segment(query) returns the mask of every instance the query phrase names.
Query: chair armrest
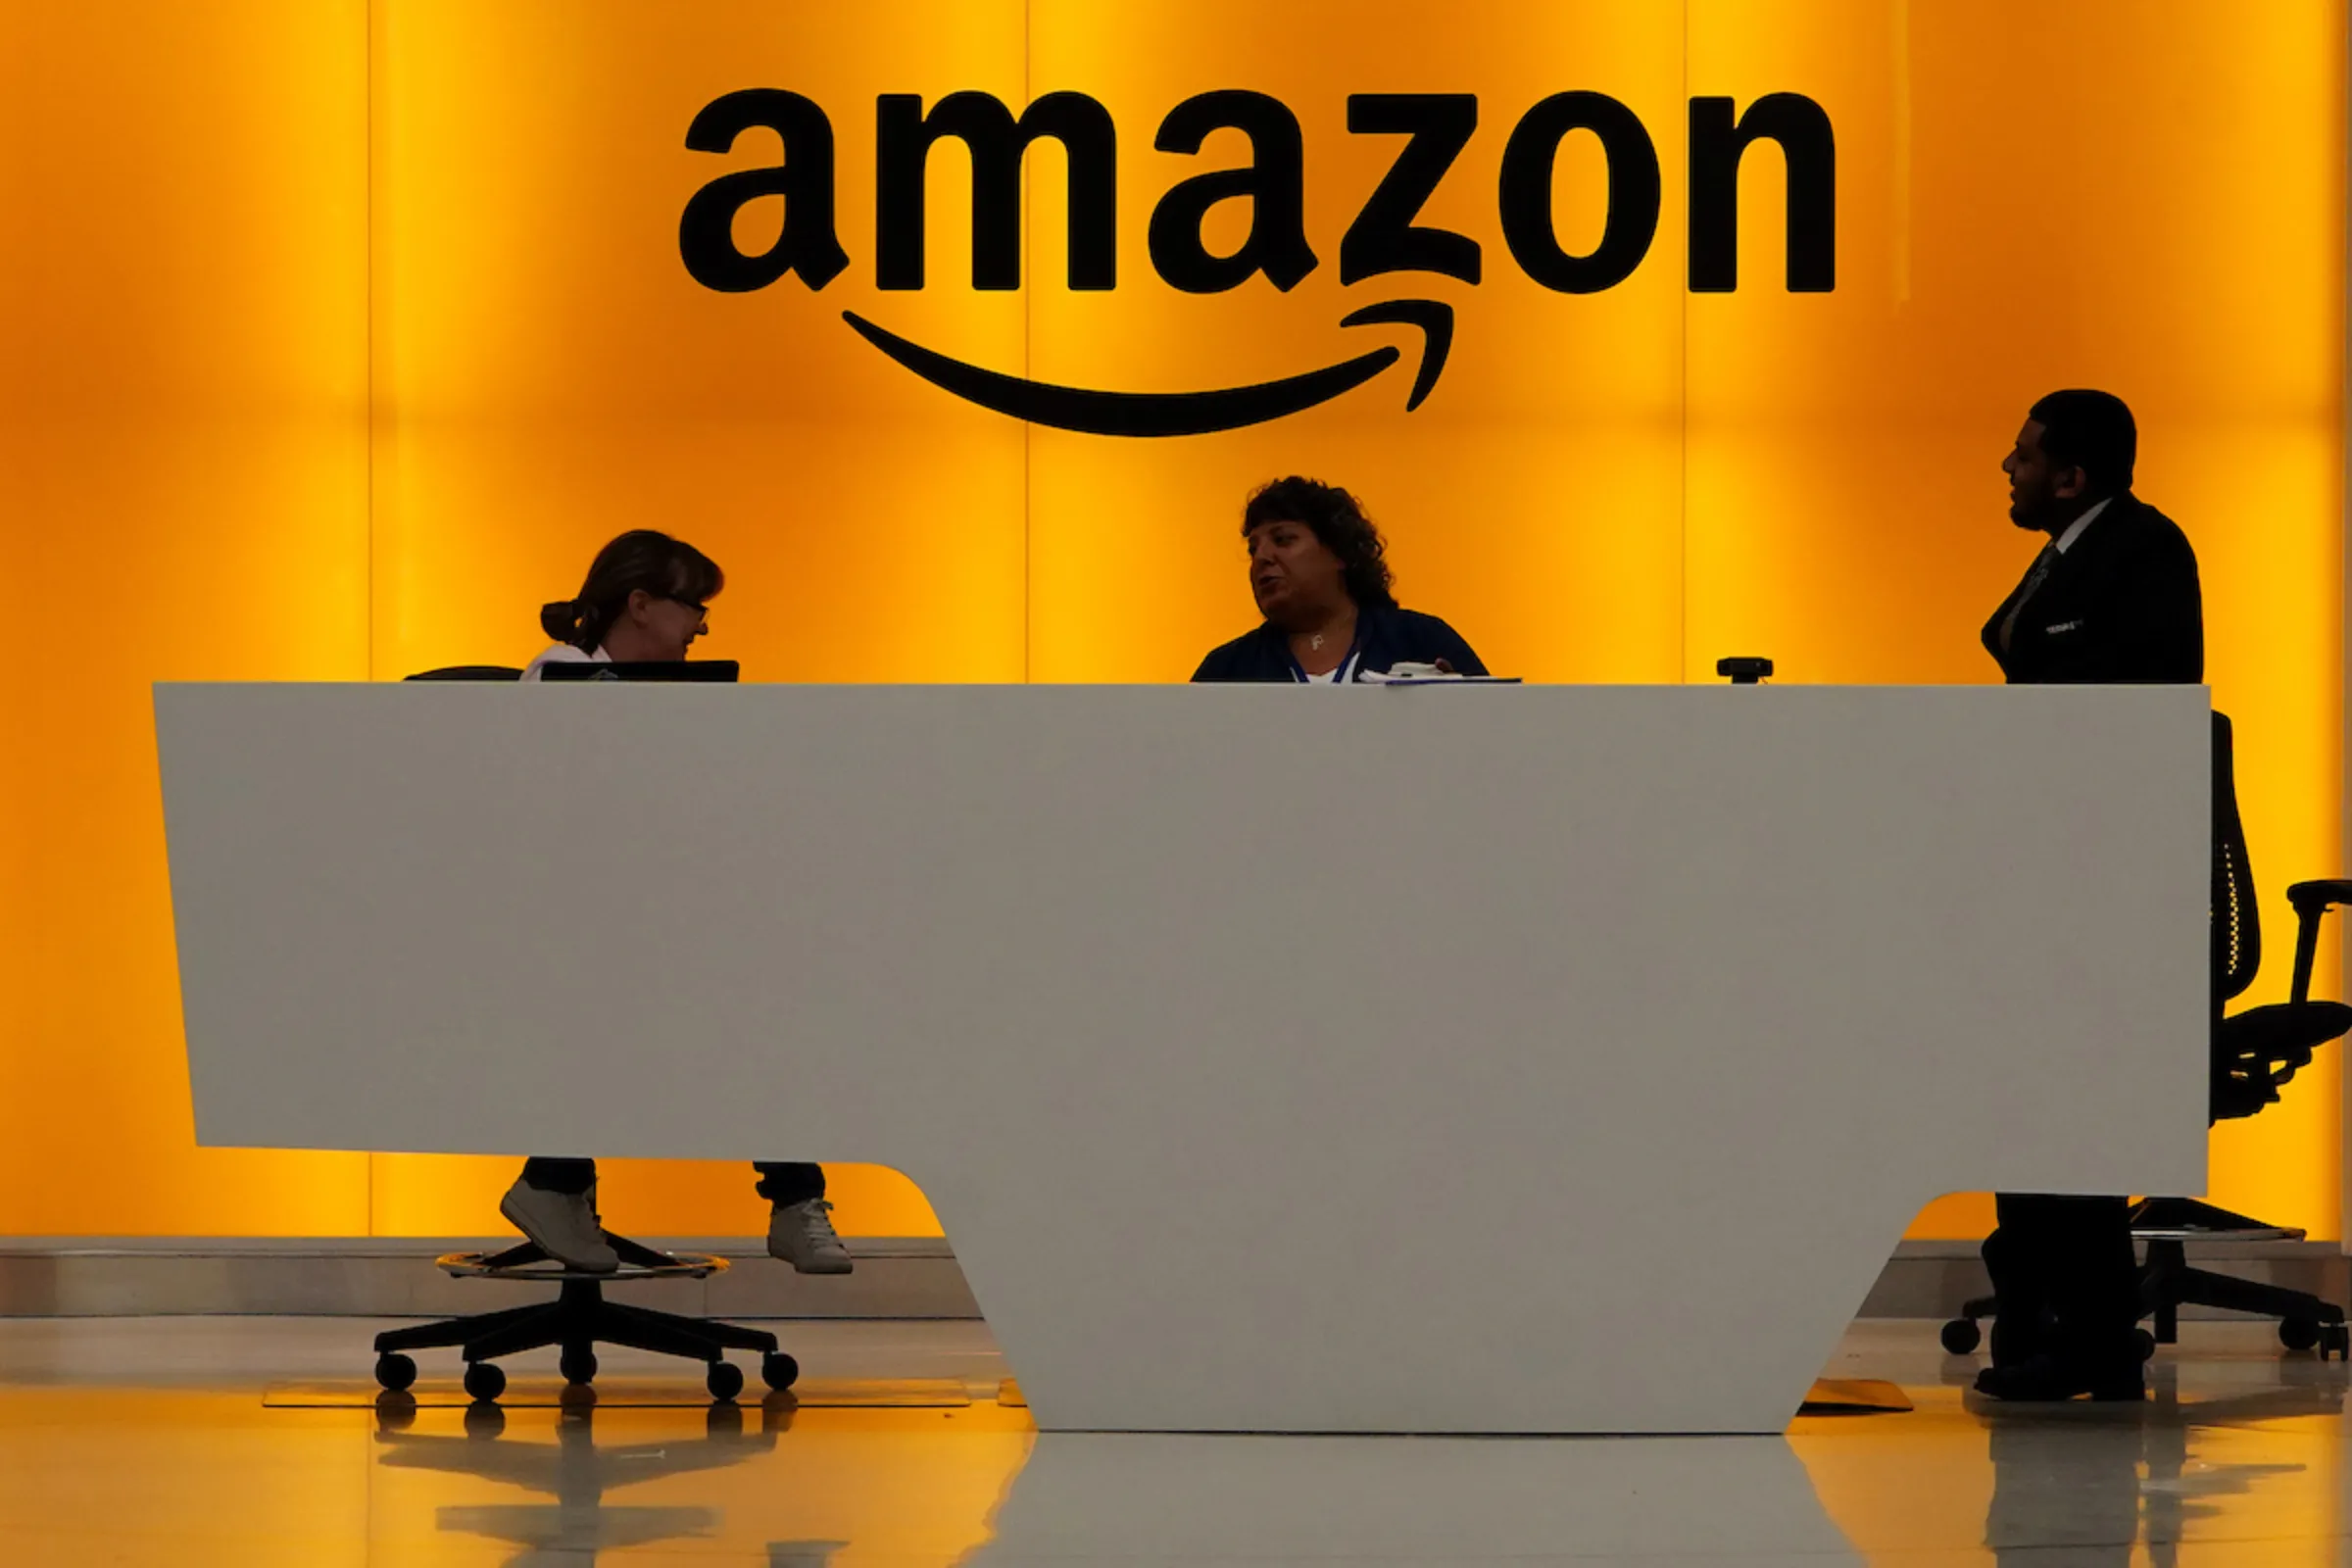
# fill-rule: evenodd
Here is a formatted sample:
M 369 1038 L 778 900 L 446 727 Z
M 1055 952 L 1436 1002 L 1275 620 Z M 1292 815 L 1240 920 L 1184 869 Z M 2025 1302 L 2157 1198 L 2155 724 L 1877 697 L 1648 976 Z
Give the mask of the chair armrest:
M 2287 889 L 2287 899 L 2300 914 L 2307 909 L 2324 913 L 2328 907 L 2352 905 L 2352 880 L 2314 880 L 2296 884 Z
M 2305 909 L 2318 909 L 2321 913 L 2343 903 L 2352 903 L 2352 882 L 2299 882 L 2286 891 L 2286 903 L 2291 903 L 2298 914 Z
M 2303 882 L 2290 886 L 2286 897 L 2298 915 L 2297 947 L 2291 997 L 2297 1004 L 2308 1000 L 2321 923 L 2330 908 L 2352 905 L 2352 881 L 2324 879 Z

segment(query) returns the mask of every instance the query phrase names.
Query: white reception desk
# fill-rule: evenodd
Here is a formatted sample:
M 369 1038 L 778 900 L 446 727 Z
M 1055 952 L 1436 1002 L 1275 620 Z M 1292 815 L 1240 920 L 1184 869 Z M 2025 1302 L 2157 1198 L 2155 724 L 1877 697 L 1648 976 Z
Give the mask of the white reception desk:
M 211 1146 L 877 1161 L 904 1169 L 928 1194 L 1041 1425 L 1056 1429 L 1481 1432 L 1771 1432 L 1785 1425 L 1910 1217 L 1949 1190 L 2199 1193 L 2205 1183 L 2208 703 L 2201 689 L 601 686 L 164 685 L 156 697 L 198 1137 Z

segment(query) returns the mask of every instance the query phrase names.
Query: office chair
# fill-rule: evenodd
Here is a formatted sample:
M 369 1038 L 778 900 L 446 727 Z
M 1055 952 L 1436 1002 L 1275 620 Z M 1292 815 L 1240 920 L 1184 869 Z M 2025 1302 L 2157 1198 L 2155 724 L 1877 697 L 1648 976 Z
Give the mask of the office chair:
M 781 1350 L 774 1335 L 711 1320 L 629 1306 L 603 1299 L 604 1285 L 659 1278 L 704 1278 L 728 1268 L 726 1259 L 706 1254 L 662 1252 L 608 1231 L 602 1233 L 621 1260 L 617 1272 L 600 1275 L 570 1270 L 529 1241 L 495 1252 L 444 1254 L 436 1264 L 454 1276 L 540 1281 L 559 1285 L 556 1300 L 386 1331 L 375 1338 L 378 1385 L 397 1393 L 413 1386 L 418 1370 L 410 1350 L 460 1346 L 466 1365 L 464 1388 L 477 1401 L 495 1401 L 508 1384 L 496 1358 L 550 1346 L 560 1346 L 560 1371 L 569 1385 L 591 1385 L 597 1371 L 596 1345 L 615 1345 L 706 1362 L 706 1386 L 716 1400 L 732 1400 L 744 1386 L 744 1373 L 724 1357 L 729 1348 L 760 1353 L 762 1380 L 774 1391 L 788 1390 L 799 1376 L 798 1362 Z M 430 681 L 518 681 L 522 671 L 505 666 L 472 665 L 430 670 L 407 678 Z
M 2213 713 L 2211 1080 L 2208 1122 L 2253 1116 L 2279 1099 L 2279 1089 L 2312 1060 L 2315 1050 L 2352 1031 L 2352 1005 L 2309 998 L 2321 925 L 2329 908 L 2352 904 L 2352 881 L 2311 881 L 2290 886 L 2286 896 L 2299 920 L 2290 1001 L 2225 1015 L 2226 1004 L 2246 992 L 2256 977 L 2262 957 L 2259 907 L 2234 789 L 2232 727 L 2228 716 Z M 2352 1361 L 2352 1333 L 2343 1308 L 2313 1295 L 2186 1265 L 2186 1242 L 2302 1240 L 2302 1229 L 2273 1225 L 2189 1198 L 2146 1198 L 2132 1209 L 2132 1235 L 2147 1246 L 2139 1276 L 2141 1316 L 2154 1318 L 2153 1333 L 2142 1333 L 2143 1356 L 2158 1344 L 2177 1344 L 2180 1307 L 2208 1306 L 2279 1319 L 2279 1340 L 2291 1351 L 2313 1348 Z M 1980 1343 L 1979 1319 L 1998 1314 L 1996 1297 L 1971 1298 L 1941 1332 L 1942 1346 L 1953 1354 L 1970 1354 Z

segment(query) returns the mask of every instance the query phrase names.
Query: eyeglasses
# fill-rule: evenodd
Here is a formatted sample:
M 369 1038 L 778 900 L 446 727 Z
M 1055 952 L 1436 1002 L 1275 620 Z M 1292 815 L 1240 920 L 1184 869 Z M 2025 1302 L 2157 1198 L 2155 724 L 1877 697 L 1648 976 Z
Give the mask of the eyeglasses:
M 708 604 L 676 595 L 666 594 L 659 597 L 688 609 L 696 613 L 699 618 L 707 618 L 709 612 Z

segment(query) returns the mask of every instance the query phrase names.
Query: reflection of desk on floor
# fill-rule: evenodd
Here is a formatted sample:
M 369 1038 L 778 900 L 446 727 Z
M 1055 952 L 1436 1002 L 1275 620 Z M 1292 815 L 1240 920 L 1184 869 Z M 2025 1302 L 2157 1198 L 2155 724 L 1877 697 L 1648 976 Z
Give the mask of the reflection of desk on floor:
M 1908 1218 L 1946 1190 L 2197 1192 L 2203 1186 L 2208 845 L 2205 696 L 2195 689 L 1471 688 L 1467 689 L 161 687 L 157 700 L 198 1133 L 207 1145 L 872 1160 L 904 1168 L 929 1195 L 1042 1426 L 1155 1430 L 1768 1431 L 1784 1425 Z
M 1664 1439 L 1637 1444 L 1298 1437 L 1263 1443 L 1185 1434 L 1042 1434 L 995 1518 L 995 1540 L 965 1559 L 969 1566 L 1136 1563 L 1650 1564 L 1762 1561 L 1838 1565 L 1859 1562 L 1818 1500 L 1806 1472 L 1787 1439 Z

